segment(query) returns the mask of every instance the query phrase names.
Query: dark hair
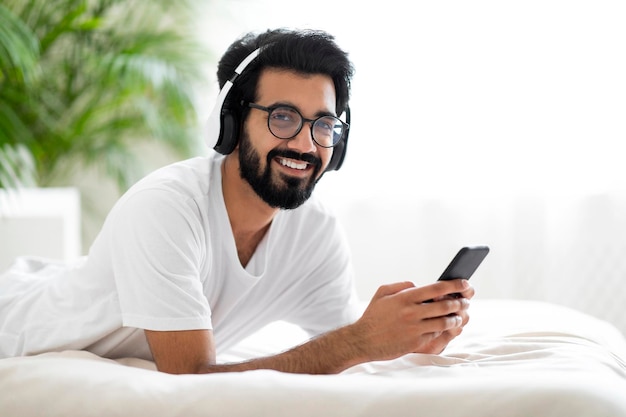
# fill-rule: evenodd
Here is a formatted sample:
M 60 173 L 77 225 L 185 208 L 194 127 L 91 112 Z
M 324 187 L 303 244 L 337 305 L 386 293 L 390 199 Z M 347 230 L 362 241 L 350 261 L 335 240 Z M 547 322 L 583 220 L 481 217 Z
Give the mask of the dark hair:
M 254 102 L 256 98 L 256 88 L 261 71 L 266 68 L 275 68 L 291 70 L 305 74 L 324 74 L 332 78 L 336 93 L 336 108 L 338 116 L 344 112 L 349 102 L 351 80 L 354 72 L 352 64 L 348 58 L 348 54 L 337 46 L 333 36 L 323 31 L 315 30 L 301 30 L 275 29 L 260 33 L 248 33 L 233 43 L 227 50 L 219 61 L 217 75 L 220 88 L 232 77 L 237 66 L 251 53 L 261 47 L 261 52 L 255 60 L 247 66 L 241 75 L 234 83 L 225 106 L 241 115 L 241 121 L 245 118 L 245 110 L 240 108 L 241 101 Z

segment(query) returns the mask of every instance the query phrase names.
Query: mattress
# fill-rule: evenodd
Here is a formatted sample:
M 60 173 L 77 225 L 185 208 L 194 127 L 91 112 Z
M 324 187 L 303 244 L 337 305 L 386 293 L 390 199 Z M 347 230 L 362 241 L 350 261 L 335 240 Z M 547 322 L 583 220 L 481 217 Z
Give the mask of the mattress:
M 337 375 L 304 375 L 265 370 L 204 375 L 171 375 L 157 372 L 152 362 L 131 358 L 112 360 L 98 357 L 88 352 L 69 351 L 0 360 L 0 415 L 5 416 L 279 416 L 448 416 L 506 416 L 613 417 L 626 416 L 626 339 L 612 324 L 578 311 L 551 303 L 521 300 L 476 300 L 472 301 L 471 319 L 464 332 L 441 355 L 409 354 L 394 360 L 368 363 L 355 366 Z M 223 363 L 278 352 L 304 340 L 304 333 L 288 323 L 278 322 L 263 329 L 217 359 Z

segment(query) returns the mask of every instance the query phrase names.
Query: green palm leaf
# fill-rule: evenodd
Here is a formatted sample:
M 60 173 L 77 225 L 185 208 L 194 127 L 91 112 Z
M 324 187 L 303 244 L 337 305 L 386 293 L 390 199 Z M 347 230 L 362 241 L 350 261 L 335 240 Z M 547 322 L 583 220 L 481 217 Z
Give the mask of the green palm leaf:
M 152 141 L 164 144 L 182 156 L 191 155 L 195 150 L 195 136 L 197 123 L 195 85 L 203 79 L 199 67 L 208 54 L 193 37 L 176 28 L 191 26 L 183 21 L 191 16 L 185 2 L 157 1 L 87 0 L 5 0 L 6 7 L 0 9 L 0 23 L 7 21 L 10 25 L 0 24 L 0 65 L 2 69 L 0 90 L 0 149 L 26 149 L 33 156 L 38 184 L 45 185 L 60 183 L 75 170 L 88 166 L 100 167 L 124 189 L 142 175 L 138 158 L 133 151 L 139 142 Z M 0 187 L 10 186 L 9 182 L 0 175 Z

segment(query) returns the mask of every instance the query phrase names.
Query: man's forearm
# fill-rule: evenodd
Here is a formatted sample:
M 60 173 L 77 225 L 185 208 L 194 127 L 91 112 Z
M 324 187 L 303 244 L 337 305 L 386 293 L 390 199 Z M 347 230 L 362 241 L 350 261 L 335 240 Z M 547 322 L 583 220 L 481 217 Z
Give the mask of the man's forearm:
M 358 341 L 362 340 L 355 325 L 350 325 L 325 333 L 287 351 L 271 356 L 253 359 L 248 361 L 236 363 L 209 365 L 201 371 L 205 373 L 220 372 L 233 372 L 260 369 L 271 369 L 283 372 L 315 374 L 333 374 L 338 373 L 350 367 L 368 361 L 362 346 Z

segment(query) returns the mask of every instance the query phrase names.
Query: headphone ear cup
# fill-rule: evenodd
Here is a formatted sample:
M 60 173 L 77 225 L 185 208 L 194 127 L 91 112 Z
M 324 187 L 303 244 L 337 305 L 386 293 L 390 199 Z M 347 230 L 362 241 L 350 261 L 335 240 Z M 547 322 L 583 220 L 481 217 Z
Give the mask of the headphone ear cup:
M 217 143 L 214 147 L 215 150 L 221 154 L 226 155 L 232 153 L 238 143 L 239 131 L 239 121 L 237 116 L 231 111 L 224 109 L 221 116 L 220 131 L 219 137 Z
M 347 127 L 340 142 L 335 146 L 333 150 L 333 154 L 329 163 L 325 171 L 326 172 L 333 170 L 339 170 L 342 165 L 346 155 L 349 135 L 351 119 L 351 114 L 350 107 L 346 105 L 345 114 Z
M 343 139 L 333 149 L 333 154 L 329 163 L 325 171 L 326 172 L 334 170 L 339 170 L 343 163 L 347 149 L 348 135 L 349 130 L 344 133 Z

